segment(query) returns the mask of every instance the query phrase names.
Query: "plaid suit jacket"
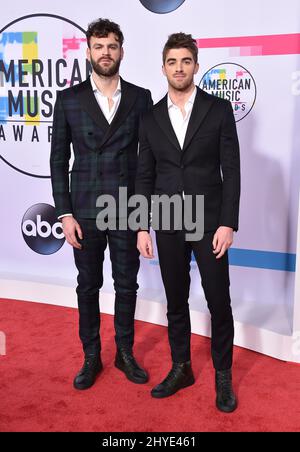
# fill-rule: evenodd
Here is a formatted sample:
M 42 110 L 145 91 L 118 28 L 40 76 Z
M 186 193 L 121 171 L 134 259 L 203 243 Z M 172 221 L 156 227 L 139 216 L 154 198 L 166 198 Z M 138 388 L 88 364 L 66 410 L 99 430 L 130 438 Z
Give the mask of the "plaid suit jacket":
M 134 187 L 137 163 L 138 143 L 138 131 L 140 115 L 152 107 L 152 100 L 150 91 L 131 84 L 121 79 L 121 87 L 122 93 L 119 107 L 111 124 L 108 123 L 95 98 L 90 81 L 89 78 L 82 83 L 59 92 L 55 105 L 50 159 L 52 190 L 56 208 L 57 216 L 72 212 L 76 218 L 96 218 L 99 208 L 96 208 L 96 198 L 102 194 L 109 194 L 118 199 L 118 187 L 128 187 L 128 197 L 134 193 Z M 69 178 L 69 164 L 71 156 L 71 144 L 74 152 L 74 161 Z

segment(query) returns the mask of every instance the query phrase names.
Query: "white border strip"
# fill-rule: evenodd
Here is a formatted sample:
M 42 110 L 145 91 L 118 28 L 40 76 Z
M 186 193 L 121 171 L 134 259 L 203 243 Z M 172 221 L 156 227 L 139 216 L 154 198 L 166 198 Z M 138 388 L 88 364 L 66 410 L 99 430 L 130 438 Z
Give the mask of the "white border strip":
M 295 278 L 294 301 L 294 305 L 293 326 L 293 343 L 292 348 L 295 355 L 300 355 L 300 192 L 299 194 L 298 220 L 297 248 L 296 251 L 296 267 Z M 295 361 L 298 362 L 300 361 Z
M 293 331 L 299 333 L 300 331 L 300 195 L 299 198 L 298 221 L 298 235 L 297 239 L 296 262 L 295 285 L 294 300 L 294 310 L 293 327 Z

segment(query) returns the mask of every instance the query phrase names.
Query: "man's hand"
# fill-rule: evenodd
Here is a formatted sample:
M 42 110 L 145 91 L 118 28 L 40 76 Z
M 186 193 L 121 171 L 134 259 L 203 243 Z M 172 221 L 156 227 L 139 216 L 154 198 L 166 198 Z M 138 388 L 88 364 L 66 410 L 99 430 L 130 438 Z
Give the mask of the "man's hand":
M 233 241 L 233 229 L 229 227 L 224 226 L 220 226 L 217 230 L 214 236 L 212 244 L 213 244 L 213 253 L 216 254 L 216 258 L 218 259 L 222 257 L 226 251 L 232 245 Z
M 82 240 L 83 236 L 80 226 L 76 220 L 72 217 L 71 216 L 67 216 L 62 218 L 62 225 L 64 234 L 66 239 L 69 244 L 75 248 L 80 249 L 82 248 L 82 245 L 77 241 L 76 234 L 77 231 L 78 237 Z
M 137 247 L 141 255 L 145 258 L 151 259 L 154 257 L 153 252 L 152 240 L 150 234 L 146 231 L 138 231 Z

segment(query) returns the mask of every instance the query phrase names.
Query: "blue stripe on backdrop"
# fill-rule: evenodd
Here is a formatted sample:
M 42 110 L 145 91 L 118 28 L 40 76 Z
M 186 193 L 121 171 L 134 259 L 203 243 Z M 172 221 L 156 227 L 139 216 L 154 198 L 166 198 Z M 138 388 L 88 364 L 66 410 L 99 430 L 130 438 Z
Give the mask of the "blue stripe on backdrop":
M 277 252 L 269 251 L 251 250 L 245 249 L 231 248 L 229 251 L 229 261 L 230 265 L 235 266 L 245 267 L 260 268 L 264 269 L 284 271 L 295 272 L 296 262 L 296 254 Z M 158 260 L 150 261 L 154 265 L 158 265 Z M 194 255 L 191 260 L 195 261 Z
M 229 250 L 229 259 L 230 265 L 259 268 L 284 271 L 295 272 L 296 262 L 296 254 L 278 252 L 268 251 L 253 250 L 233 248 Z

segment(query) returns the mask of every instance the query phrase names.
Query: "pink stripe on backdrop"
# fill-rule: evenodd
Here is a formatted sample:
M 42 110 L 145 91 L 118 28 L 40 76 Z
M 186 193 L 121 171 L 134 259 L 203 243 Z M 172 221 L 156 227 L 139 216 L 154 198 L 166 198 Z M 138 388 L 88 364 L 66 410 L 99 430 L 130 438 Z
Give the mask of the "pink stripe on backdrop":
M 295 54 L 300 54 L 300 33 L 296 33 L 294 34 L 268 35 L 256 36 L 217 38 L 197 39 L 197 44 L 199 48 L 218 48 L 225 47 L 230 48 L 232 47 L 239 48 L 239 53 L 241 56 L 258 55 L 272 55 Z

